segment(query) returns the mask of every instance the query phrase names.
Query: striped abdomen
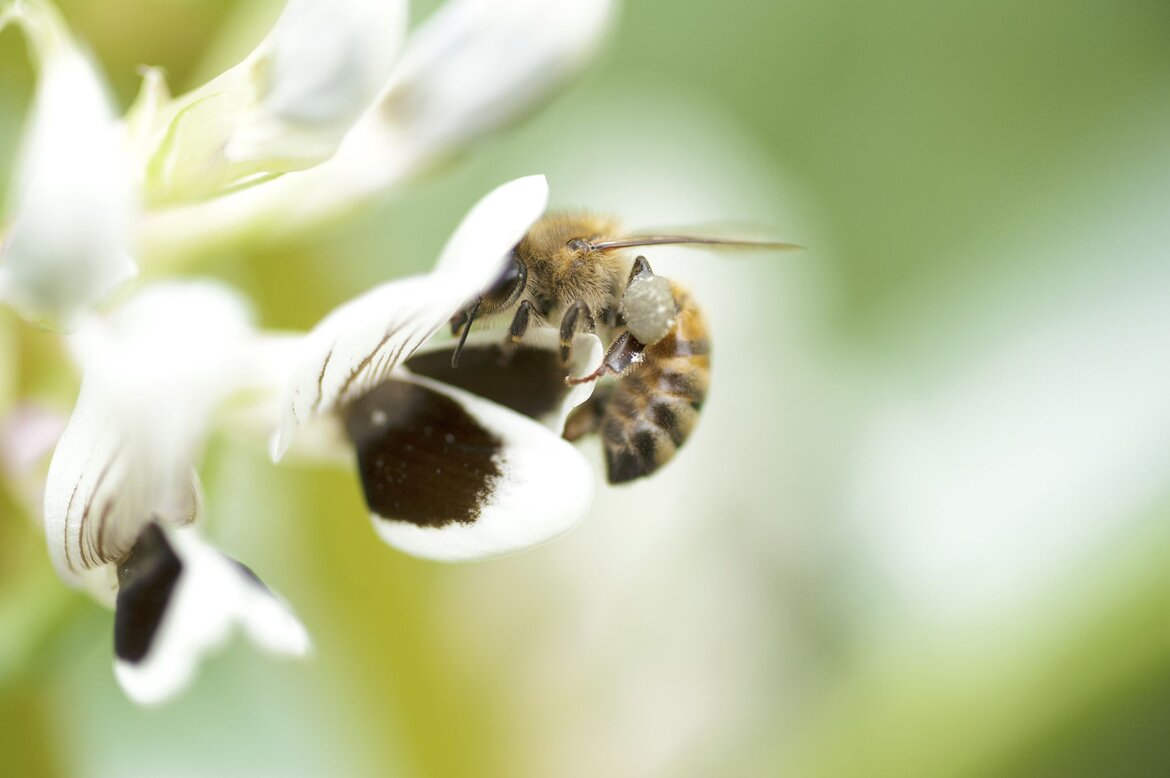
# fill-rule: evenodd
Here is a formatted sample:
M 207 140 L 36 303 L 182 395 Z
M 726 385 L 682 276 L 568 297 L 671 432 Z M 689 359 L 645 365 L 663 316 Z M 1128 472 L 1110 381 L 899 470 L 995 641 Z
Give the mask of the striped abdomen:
M 630 368 L 617 383 L 601 409 L 598 421 L 605 448 L 608 480 L 612 483 L 622 483 L 651 474 L 671 459 L 693 430 L 708 388 L 710 361 L 706 324 L 701 312 L 686 290 L 672 282 L 671 286 L 679 311 L 673 330 L 661 340 L 645 348 L 642 361 Z

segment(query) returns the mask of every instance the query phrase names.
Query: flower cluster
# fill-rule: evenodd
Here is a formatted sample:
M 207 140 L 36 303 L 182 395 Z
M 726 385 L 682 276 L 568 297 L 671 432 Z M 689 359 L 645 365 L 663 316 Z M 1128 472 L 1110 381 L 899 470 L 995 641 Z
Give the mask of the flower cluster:
M 149 705 L 182 690 L 203 654 L 224 642 L 236 626 L 272 653 L 299 656 L 309 651 L 308 635 L 287 604 L 248 568 L 208 545 L 198 530 L 203 501 L 197 467 L 206 438 L 230 402 L 281 408 L 264 426 L 276 461 L 288 451 L 343 457 L 378 469 L 413 444 L 393 437 L 394 417 L 405 407 L 467 422 L 490 446 L 452 446 L 453 433 L 435 426 L 435 479 L 411 478 L 429 491 L 426 517 L 413 510 L 410 496 L 366 493 L 378 534 L 408 553 L 443 560 L 475 559 L 525 548 L 564 532 L 584 515 L 592 496 L 592 474 L 578 451 L 559 437 L 569 410 L 589 397 L 591 384 L 563 388 L 537 413 L 525 413 L 430 377 L 422 365 L 448 346 L 427 342 L 456 312 L 499 274 L 509 251 L 546 208 L 549 188 L 541 175 L 511 181 L 483 197 L 454 232 L 431 274 L 387 283 L 338 308 L 307 335 L 268 333 L 255 328 L 247 300 L 221 283 L 206 281 L 135 282 L 140 267 L 208 253 L 241 235 L 318 223 L 423 172 L 429 163 L 519 115 L 584 64 L 601 39 L 612 10 L 604 0 L 453 0 L 407 37 L 406 3 L 389 0 L 290 0 L 271 31 L 245 60 L 194 91 L 172 98 L 160 70 L 146 69 L 140 95 L 123 117 L 114 109 L 97 70 L 48 0 L 0 1 L 0 28 L 17 25 L 27 37 L 38 73 L 36 93 L 16 171 L 14 209 L 0 224 L 0 298 L 25 318 L 62 331 L 82 379 L 76 405 L 52 456 L 44 486 L 43 523 L 51 560 L 63 579 L 114 607 L 115 675 L 130 698 Z M 599 364 L 602 344 L 593 335 L 578 335 L 571 368 L 584 374 Z M 555 333 L 535 328 L 524 342 L 538 351 L 556 348 Z M 533 489 L 557 494 L 559 509 L 535 513 Z

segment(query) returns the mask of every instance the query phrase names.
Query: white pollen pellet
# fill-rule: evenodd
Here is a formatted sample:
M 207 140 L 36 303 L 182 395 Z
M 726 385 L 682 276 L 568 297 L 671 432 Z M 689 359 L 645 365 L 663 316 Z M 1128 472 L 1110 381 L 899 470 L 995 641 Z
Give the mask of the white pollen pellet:
M 655 275 L 640 280 L 636 280 L 627 287 L 622 300 L 620 312 L 625 319 L 629 332 L 639 341 L 647 346 L 657 342 L 666 336 L 674 326 L 677 315 L 677 309 L 669 281 L 664 277 Z

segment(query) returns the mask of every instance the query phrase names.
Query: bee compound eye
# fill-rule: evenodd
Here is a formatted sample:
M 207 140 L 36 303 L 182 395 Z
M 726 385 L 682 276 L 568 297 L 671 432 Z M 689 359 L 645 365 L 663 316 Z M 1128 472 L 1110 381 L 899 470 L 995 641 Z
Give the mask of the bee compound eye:
M 524 289 L 527 276 L 527 267 L 513 251 L 511 260 L 497 278 L 482 296 L 482 303 L 485 310 L 490 312 L 506 307 L 518 300 Z

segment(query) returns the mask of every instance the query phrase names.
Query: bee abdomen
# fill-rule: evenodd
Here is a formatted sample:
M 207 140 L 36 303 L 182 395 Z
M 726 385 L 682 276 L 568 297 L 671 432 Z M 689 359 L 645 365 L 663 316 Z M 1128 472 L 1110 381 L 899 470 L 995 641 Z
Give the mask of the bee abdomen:
M 653 473 L 671 459 L 693 431 L 707 390 L 709 359 L 705 342 L 677 341 L 673 336 L 647 350 L 645 361 L 621 380 L 609 400 L 600 427 L 605 447 L 608 479 L 611 483 L 624 483 Z

